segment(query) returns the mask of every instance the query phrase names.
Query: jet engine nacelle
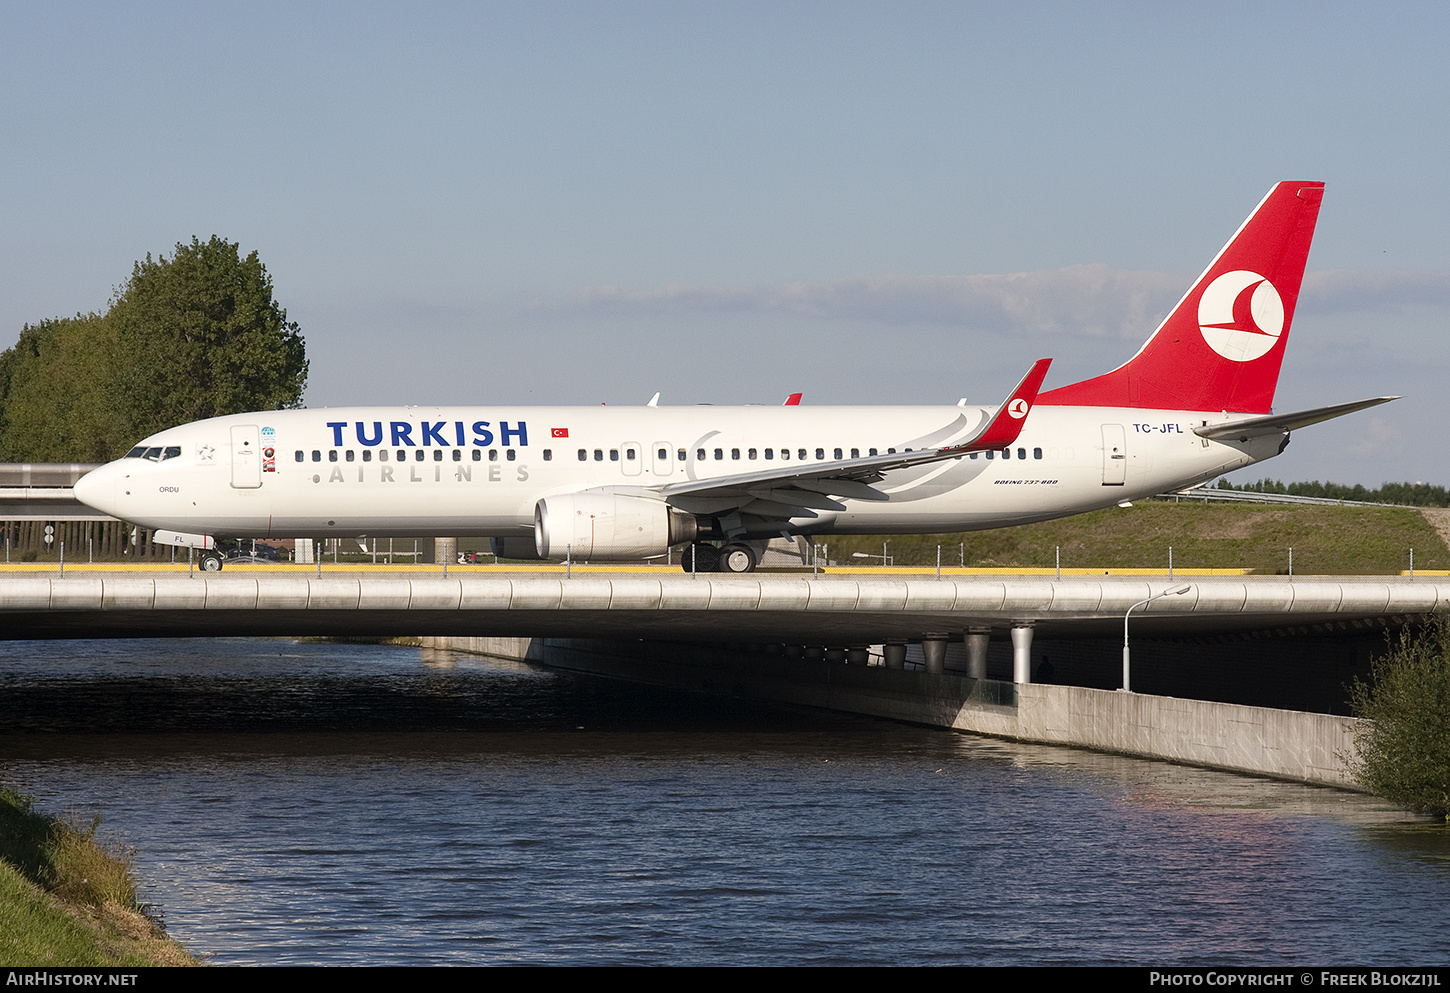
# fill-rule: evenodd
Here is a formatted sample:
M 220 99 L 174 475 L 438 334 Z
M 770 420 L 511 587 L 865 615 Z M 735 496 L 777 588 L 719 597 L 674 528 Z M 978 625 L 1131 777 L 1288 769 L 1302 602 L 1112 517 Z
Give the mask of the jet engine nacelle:
M 535 511 L 535 543 L 538 556 L 545 559 L 627 560 L 663 555 L 671 545 L 696 539 L 698 527 L 693 516 L 670 507 L 661 499 L 644 496 L 606 492 L 552 495 L 538 502 Z

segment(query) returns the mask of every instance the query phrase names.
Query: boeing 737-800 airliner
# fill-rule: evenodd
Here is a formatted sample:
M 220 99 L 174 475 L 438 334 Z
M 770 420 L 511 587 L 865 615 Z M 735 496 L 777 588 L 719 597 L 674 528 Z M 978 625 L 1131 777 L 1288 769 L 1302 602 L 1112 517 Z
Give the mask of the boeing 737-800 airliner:
M 927 533 L 993 528 L 1070 515 L 1197 483 L 1281 453 L 1293 429 L 1394 399 L 1383 397 L 1286 414 L 1272 414 L 1271 406 L 1323 191 L 1322 182 L 1279 182 L 1134 357 L 1102 376 L 1039 394 L 1050 360 L 1039 361 L 1000 406 L 826 407 L 411 407 L 271 411 L 214 418 L 161 431 L 76 483 L 75 495 L 90 507 L 154 530 L 158 541 L 211 549 L 218 537 L 491 536 L 504 556 L 601 561 L 651 558 L 683 544 L 685 569 L 750 572 L 766 539 L 780 535 Z M 220 569 L 220 557 L 208 551 L 202 564 Z

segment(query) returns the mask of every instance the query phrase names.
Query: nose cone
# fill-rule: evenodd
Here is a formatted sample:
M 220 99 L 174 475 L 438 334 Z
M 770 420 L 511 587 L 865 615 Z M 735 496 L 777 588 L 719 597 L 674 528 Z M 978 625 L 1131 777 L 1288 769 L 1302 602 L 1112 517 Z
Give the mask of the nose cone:
M 99 467 L 77 480 L 73 488 L 73 494 L 78 501 L 94 509 L 111 516 L 118 516 L 117 481 L 122 471 L 119 465 L 113 462 Z

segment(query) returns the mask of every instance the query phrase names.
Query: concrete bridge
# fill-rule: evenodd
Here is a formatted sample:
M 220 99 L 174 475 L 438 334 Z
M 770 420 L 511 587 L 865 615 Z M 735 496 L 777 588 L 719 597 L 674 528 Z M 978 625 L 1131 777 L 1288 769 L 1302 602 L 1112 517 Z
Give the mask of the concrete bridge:
M 842 646 L 944 642 L 994 632 L 1030 642 L 1031 632 L 1058 637 L 1111 637 L 1122 630 L 1124 613 L 1136 603 L 1174 586 L 1188 584 L 1187 592 L 1153 601 L 1133 613 L 1132 632 L 1155 636 L 1279 630 L 1330 633 L 1399 625 L 1450 606 L 1450 583 L 1393 577 L 1233 578 L 1087 578 L 882 576 L 686 575 L 679 572 L 555 574 L 452 571 L 452 575 L 372 571 L 195 573 L 181 571 L 127 572 L 78 569 L 65 574 L 30 572 L 0 572 L 0 638 L 285 635 L 438 635 L 627 638 Z
M 0 571 L 0 636 L 10 639 L 187 636 L 423 635 L 436 644 L 713 693 L 753 695 L 1035 741 L 1066 744 L 1342 786 L 1352 785 L 1353 719 L 1321 712 L 1341 705 L 1347 673 L 1364 670 L 1363 651 L 1344 668 L 1323 647 L 1409 623 L 1450 606 L 1450 583 L 1385 577 L 1174 577 L 1093 578 L 750 575 L 658 573 L 334 572 L 125 572 L 99 567 L 68 572 Z M 1140 606 L 1131 619 L 1134 639 L 1159 640 L 1158 666 L 1178 682 L 1161 682 L 1150 693 L 1112 694 L 1125 610 L 1185 581 L 1190 589 Z M 1233 637 L 1290 632 L 1313 641 L 1294 670 L 1283 639 L 1256 655 L 1251 642 L 1241 642 L 1207 660 L 1193 658 L 1195 646 L 1162 638 Z M 1047 645 L 1061 659 L 1085 641 L 1108 647 L 1094 679 L 1086 664 L 1065 673 L 1075 685 L 1033 686 L 1034 635 L 1040 674 Z M 1286 667 L 1281 683 L 1321 682 L 1321 700 L 1252 707 L 1263 671 Z M 966 673 L 943 671 L 948 645 L 967 650 Z M 909 644 L 923 664 L 924 671 L 903 671 Z M 1000 658 L 988 679 L 989 644 Z M 999 656 L 1010 643 L 1010 669 Z

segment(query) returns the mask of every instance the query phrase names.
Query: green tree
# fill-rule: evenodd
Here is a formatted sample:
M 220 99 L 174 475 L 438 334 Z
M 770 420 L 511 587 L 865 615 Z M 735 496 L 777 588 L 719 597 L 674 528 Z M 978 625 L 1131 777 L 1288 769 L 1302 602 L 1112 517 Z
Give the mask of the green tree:
M 238 245 L 214 236 L 207 242 L 178 243 L 174 255 L 135 263 L 131 277 L 117 292 L 107 312 L 45 321 L 23 327 L 17 345 L 0 354 L 0 461 L 101 461 L 119 456 L 142 437 L 176 424 L 229 413 L 299 406 L 308 368 L 301 331 L 274 298 L 271 279 L 255 252 L 241 258 Z
M 1404 632 L 1386 655 L 1374 663 L 1371 684 L 1356 680 L 1351 689 L 1351 700 L 1358 715 L 1366 719 L 1356 734 L 1358 780 L 1370 791 L 1413 810 L 1450 817 L 1450 620 L 1438 619 L 1419 632 Z
M 104 318 L 93 314 L 46 320 L 23 328 L 16 346 L 0 354 L 0 461 L 92 461 L 108 458 L 127 442 L 106 403 L 105 383 L 112 365 L 112 338 Z
M 115 411 L 135 439 L 179 423 L 248 410 L 290 408 L 300 405 L 308 368 L 301 331 L 274 299 L 271 279 L 255 251 L 242 259 L 237 245 L 214 235 L 208 242 L 178 243 L 172 257 L 139 261 L 105 317 L 112 323 L 121 354 L 109 389 Z

